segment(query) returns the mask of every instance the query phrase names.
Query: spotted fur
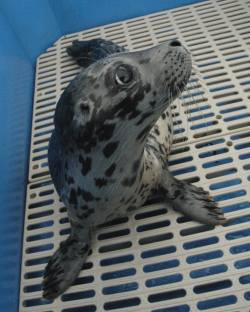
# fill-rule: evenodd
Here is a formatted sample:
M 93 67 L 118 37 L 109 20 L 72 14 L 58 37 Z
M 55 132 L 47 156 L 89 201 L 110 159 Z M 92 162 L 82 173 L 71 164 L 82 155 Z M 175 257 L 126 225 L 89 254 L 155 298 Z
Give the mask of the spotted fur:
M 192 216 L 196 220 L 212 224 L 219 224 L 224 220 L 220 210 L 204 191 L 174 178 L 167 169 L 166 162 L 171 146 L 173 134 L 173 125 L 170 104 L 182 91 L 191 73 L 191 58 L 189 52 L 177 41 L 171 41 L 144 51 L 136 52 L 129 52 L 110 42 L 100 39 L 84 42 L 76 42 L 67 50 L 84 69 L 70 84 L 63 93 L 57 105 L 55 116 L 55 127 L 49 144 L 49 165 L 52 178 L 59 196 L 67 207 L 72 233 L 51 258 L 45 270 L 44 297 L 52 299 L 56 297 L 69 287 L 77 276 L 88 254 L 91 228 L 98 225 L 124 215 L 143 205 L 156 190 L 161 191 L 165 200 L 172 202 L 175 209 Z

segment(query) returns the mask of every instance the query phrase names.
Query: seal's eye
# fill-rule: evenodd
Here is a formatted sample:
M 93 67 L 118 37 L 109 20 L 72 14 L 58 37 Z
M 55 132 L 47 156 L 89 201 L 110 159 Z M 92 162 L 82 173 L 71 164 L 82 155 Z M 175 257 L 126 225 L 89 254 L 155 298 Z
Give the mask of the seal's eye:
M 130 83 L 133 79 L 133 74 L 132 70 L 129 66 L 121 65 L 117 67 L 115 74 L 115 81 L 118 85 L 123 86 L 124 86 Z

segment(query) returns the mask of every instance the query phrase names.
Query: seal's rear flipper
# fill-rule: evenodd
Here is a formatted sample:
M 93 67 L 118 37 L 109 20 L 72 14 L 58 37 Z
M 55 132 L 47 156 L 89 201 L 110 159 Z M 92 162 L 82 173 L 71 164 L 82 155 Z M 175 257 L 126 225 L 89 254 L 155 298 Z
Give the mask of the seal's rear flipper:
M 85 261 L 88 254 L 89 248 L 89 240 L 84 242 L 77 239 L 77 237 L 71 234 L 65 241 L 61 243 L 58 249 L 50 259 L 45 269 L 43 284 L 43 297 L 47 299 L 54 299 L 65 291 L 75 280 L 78 276 L 81 269 Z
M 72 45 L 67 48 L 67 51 L 68 55 L 72 56 L 80 66 L 86 67 L 96 61 L 106 57 L 109 55 L 121 52 L 123 52 L 126 50 L 124 48 L 110 41 L 109 41 L 102 39 L 91 39 L 93 40 L 81 41 L 73 41 Z
M 175 210 L 180 212 L 191 218 L 196 221 L 207 224 L 212 225 L 218 225 L 223 224 L 227 221 L 224 217 L 222 209 L 218 207 L 211 197 L 208 192 L 207 192 L 201 188 L 195 186 L 183 181 L 180 181 L 174 178 L 167 169 L 163 170 L 161 186 L 165 193 L 166 199 L 171 201 Z

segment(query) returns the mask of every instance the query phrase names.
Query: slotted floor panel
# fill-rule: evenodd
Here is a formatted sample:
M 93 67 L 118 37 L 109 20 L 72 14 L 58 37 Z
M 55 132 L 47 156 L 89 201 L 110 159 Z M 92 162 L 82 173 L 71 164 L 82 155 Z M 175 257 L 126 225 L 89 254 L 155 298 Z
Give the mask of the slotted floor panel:
M 25 221 L 22 270 L 20 294 L 20 311 L 63 312 L 122 311 L 171 312 L 216 311 L 249 312 L 250 302 L 250 148 L 250 1 L 216 0 L 162 12 L 69 35 L 63 37 L 38 58 L 37 65 L 30 160 L 30 169 Z M 175 125 L 175 140 L 169 163 L 170 170 L 177 178 L 187 180 L 208 190 L 223 209 L 230 222 L 224 226 L 214 228 L 196 223 L 171 210 L 166 204 L 156 204 L 141 208 L 132 215 L 97 230 L 93 236 L 92 251 L 79 277 L 73 286 L 59 298 L 52 302 L 41 299 L 41 283 L 44 268 L 50 256 L 69 232 L 69 227 L 66 210 L 56 194 L 48 172 L 47 155 L 48 142 L 53 126 L 54 109 L 62 91 L 81 69 L 67 55 L 65 49 L 75 39 L 91 39 L 99 37 L 106 38 L 133 50 L 142 49 L 178 37 L 191 51 L 199 75 L 193 73 L 187 88 L 180 99 L 173 103 L 172 108 Z
M 175 124 L 175 144 L 180 145 L 202 140 L 208 137 L 222 136 L 226 134 L 243 130 L 250 126 L 250 52 L 250 37 L 248 33 L 250 22 L 249 3 L 244 1 L 208 1 L 199 4 L 151 15 L 82 32 L 62 37 L 58 42 L 38 59 L 34 102 L 32 146 L 30 157 L 30 182 L 48 177 L 47 150 L 49 137 L 53 128 L 53 117 L 56 104 L 63 90 L 80 70 L 78 66 L 66 53 L 66 48 L 75 40 L 91 39 L 100 37 L 108 39 L 124 46 L 130 50 L 144 49 L 153 45 L 178 37 L 190 50 L 199 74 L 193 74 L 183 96 L 172 105 Z

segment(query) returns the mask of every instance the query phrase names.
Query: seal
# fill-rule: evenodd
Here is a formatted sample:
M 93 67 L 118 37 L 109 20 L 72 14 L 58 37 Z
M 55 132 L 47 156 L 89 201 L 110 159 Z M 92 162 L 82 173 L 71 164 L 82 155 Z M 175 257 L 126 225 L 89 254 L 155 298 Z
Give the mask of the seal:
M 205 190 L 177 179 L 168 171 L 167 160 L 171 146 L 173 134 L 173 125 L 170 104 L 182 92 L 190 77 L 192 68 L 191 54 L 178 40 L 172 40 L 144 51 L 130 52 L 109 41 L 96 39 L 82 42 L 76 41 L 67 51 L 83 69 L 64 91 L 57 105 L 54 120 L 55 127 L 50 140 L 48 155 L 51 176 L 59 196 L 67 208 L 71 229 L 71 233 L 50 259 L 45 270 L 43 285 L 43 296 L 48 299 L 53 299 L 64 292 L 76 279 L 86 259 L 90 249 L 91 232 L 94 227 L 128 213 L 142 206 L 154 193 L 159 192 L 165 201 L 171 203 L 174 209 L 199 222 L 214 225 L 223 224 L 225 219 L 221 210 Z

